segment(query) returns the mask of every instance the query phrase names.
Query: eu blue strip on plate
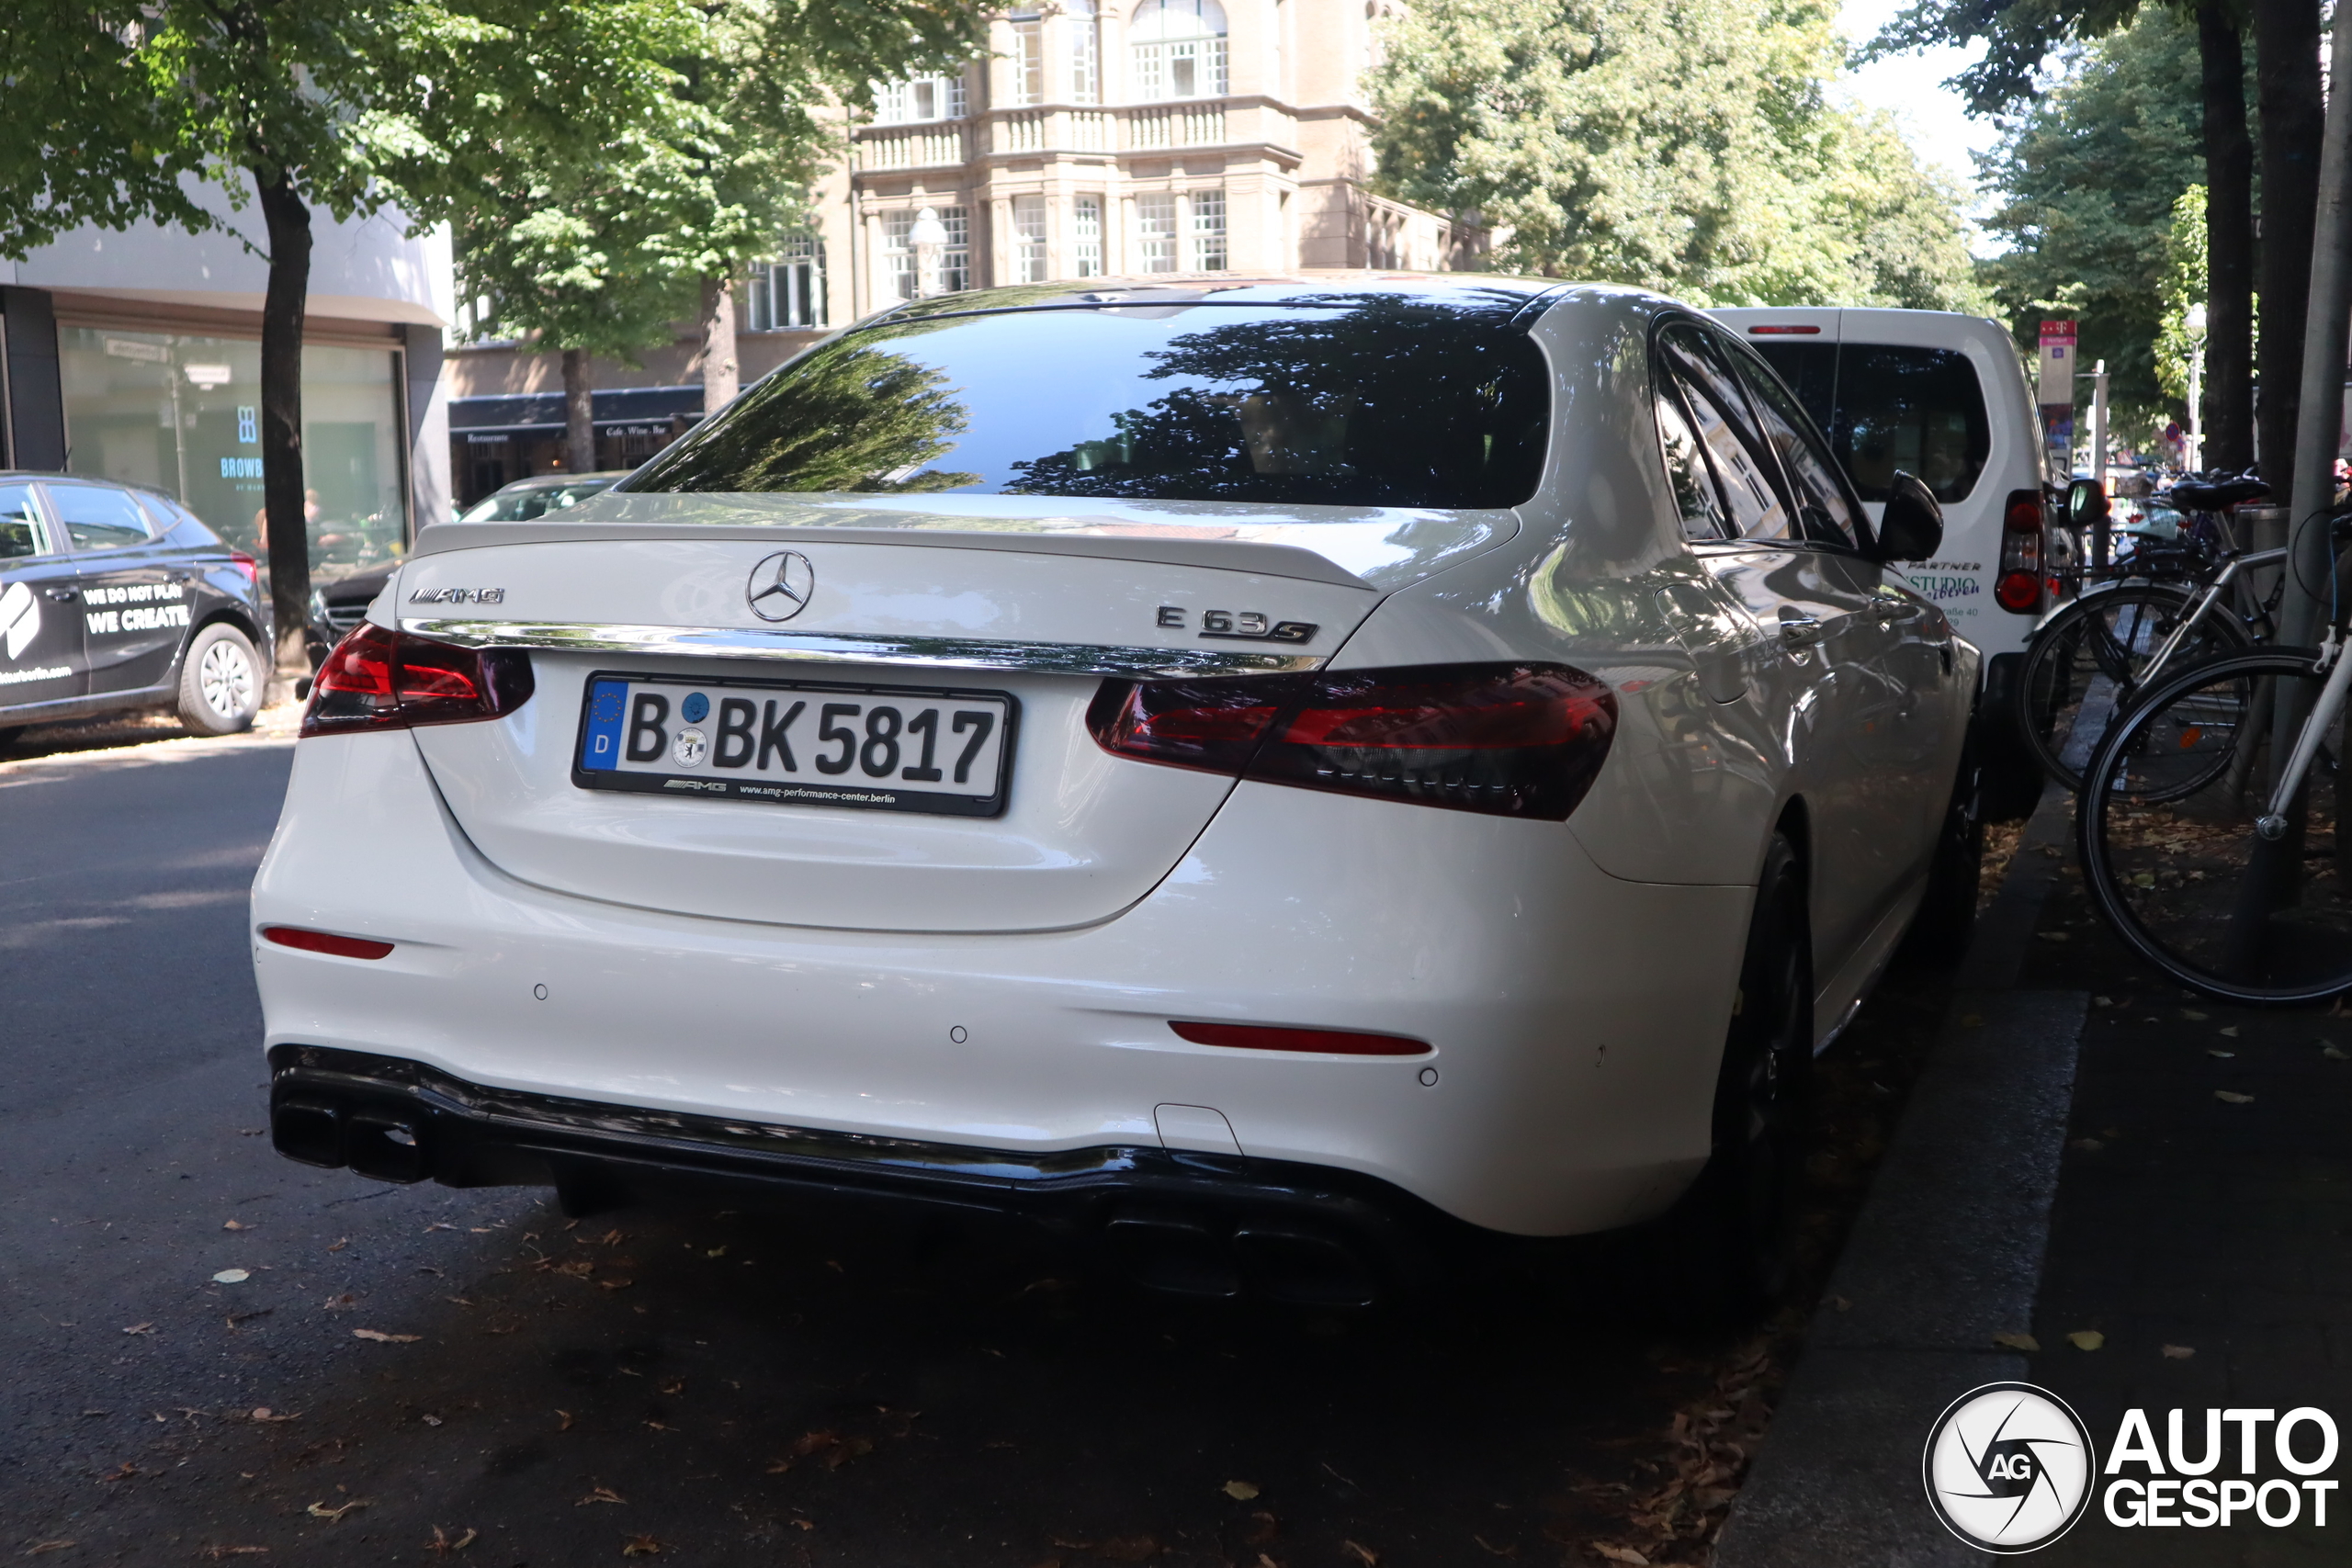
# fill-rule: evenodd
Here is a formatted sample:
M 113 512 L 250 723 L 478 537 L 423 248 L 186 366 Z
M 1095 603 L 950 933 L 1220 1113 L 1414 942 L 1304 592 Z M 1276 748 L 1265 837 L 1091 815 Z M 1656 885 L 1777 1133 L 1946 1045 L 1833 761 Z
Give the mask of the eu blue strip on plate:
M 589 770 L 614 770 L 619 759 L 624 716 L 627 705 L 627 684 L 618 681 L 598 681 L 594 685 L 582 748 L 580 767 Z

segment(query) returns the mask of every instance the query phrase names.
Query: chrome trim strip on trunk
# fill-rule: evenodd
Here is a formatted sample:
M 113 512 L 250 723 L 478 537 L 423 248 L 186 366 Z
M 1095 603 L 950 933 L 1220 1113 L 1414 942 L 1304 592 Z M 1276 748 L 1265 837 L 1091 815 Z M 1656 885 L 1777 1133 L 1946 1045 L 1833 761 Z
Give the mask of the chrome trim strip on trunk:
M 690 627 L 404 617 L 401 630 L 468 647 L 505 647 L 571 651 L 994 671 L 1136 678 L 1233 675 L 1307 671 L 1323 666 L 1323 656 L 1254 652 L 1232 649 L 1167 649 L 930 637 L 845 635 L 747 628 Z

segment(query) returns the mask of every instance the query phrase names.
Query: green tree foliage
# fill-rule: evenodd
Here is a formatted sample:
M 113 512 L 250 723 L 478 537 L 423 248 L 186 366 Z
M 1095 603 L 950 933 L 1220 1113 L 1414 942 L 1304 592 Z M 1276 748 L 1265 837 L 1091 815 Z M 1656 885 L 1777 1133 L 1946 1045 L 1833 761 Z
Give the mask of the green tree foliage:
M 235 209 L 256 202 L 265 223 L 269 267 L 262 340 L 261 442 L 281 669 L 300 667 L 309 584 L 300 430 L 300 355 L 314 207 L 344 219 L 396 205 L 420 224 L 448 217 L 517 148 L 558 149 L 576 158 L 623 134 L 666 93 L 672 75 L 661 60 L 691 42 L 693 15 L 684 0 L 11 0 L 0 15 L 0 254 L 17 257 L 85 222 L 118 229 L 146 220 L 201 231 L 222 224 L 188 189 L 196 180 L 223 186 Z
M 1981 310 L 1954 188 L 1918 163 L 1886 118 L 1837 107 L 1826 94 L 1842 59 L 1829 6 L 1813 0 L 1435 0 L 1392 23 L 1369 87 L 1384 123 L 1375 135 L 1382 187 L 1403 199 L 1445 209 L 1474 210 L 1500 236 L 1499 264 L 1551 275 L 1639 284 L 1711 304 L 1830 302 Z
M 2110 376 L 2110 406 L 2118 431 L 2164 417 L 2165 390 L 2159 383 L 2154 348 L 2165 311 L 2165 284 L 2172 265 L 2175 205 L 2203 175 L 2198 40 L 2193 22 L 2152 7 L 2128 26 L 2086 49 L 2068 75 L 2011 123 L 1999 147 L 1983 161 L 1988 182 L 2007 194 L 1987 226 L 2016 247 L 1986 265 L 2001 309 L 2027 342 L 2042 314 L 2066 313 L 2079 320 L 2078 353 L 2085 361 L 2106 360 Z
M 2188 372 L 2192 338 L 2183 321 L 2189 306 L 2206 304 L 2209 299 L 2206 220 L 2207 190 L 2202 184 L 2191 186 L 2175 201 L 2166 243 L 2166 258 L 2160 299 L 2161 316 L 2154 348 L 2156 377 L 2164 396 L 2184 404 L 2188 394 Z

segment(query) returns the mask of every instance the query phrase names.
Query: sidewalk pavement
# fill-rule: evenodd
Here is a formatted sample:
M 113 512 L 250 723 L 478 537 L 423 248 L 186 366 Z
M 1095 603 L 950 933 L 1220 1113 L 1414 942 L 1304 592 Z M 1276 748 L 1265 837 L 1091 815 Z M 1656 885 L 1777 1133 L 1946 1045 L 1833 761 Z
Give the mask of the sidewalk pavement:
M 2052 791 L 2033 821 L 1966 960 L 1936 1055 L 1918 1083 L 1718 1548 L 1716 1568 L 1897 1568 L 1992 1561 L 1943 1530 L 1928 1507 L 1919 1473 L 1928 1427 L 1949 1402 L 1980 1383 L 2017 1379 L 2052 1389 L 2085 1418 L 2104 1458 L 2127 1408 L 2146 1410 L 2161 1445 L 2169 1409 L 2188 1410 L 2196 1452 L 2205 1408 L 2327 1409 L 2343 1427 L 2346 1450 L 2330 1473 L 2352 1482 L 2352 1017 L 2318 1009 L 2258 1012 L 2188 998 L 2137 963 L 2089 909 L 2074 861 L 2069 801 Z M 2244 1517 L 2230 1529 L 2121 1529 L 2093 1511 L 2035 1561 L 2058 1568 L 2352 1564 L 2352 1505 L 2340 1491 L 2326 1527 L 2267 1528 Z M 2030 1335 L 2038 1350 L 1995 1345 L 1993 1335 Z

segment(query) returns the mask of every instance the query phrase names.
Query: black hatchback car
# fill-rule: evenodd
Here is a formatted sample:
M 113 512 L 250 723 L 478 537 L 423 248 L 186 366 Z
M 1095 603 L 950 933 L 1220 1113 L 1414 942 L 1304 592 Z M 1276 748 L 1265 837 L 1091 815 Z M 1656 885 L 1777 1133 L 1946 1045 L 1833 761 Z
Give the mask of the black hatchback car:
M 178 502 L 157 491 L 93 479 L 0 470 L 0 744 L 25 726 L 129 709 L 171 707 L 194 734 L 220 735 L 247 728 L 259 710 L 267 667 L 259 649 L 268 646 L 270 622 L 254 558 L 231 547 Z

